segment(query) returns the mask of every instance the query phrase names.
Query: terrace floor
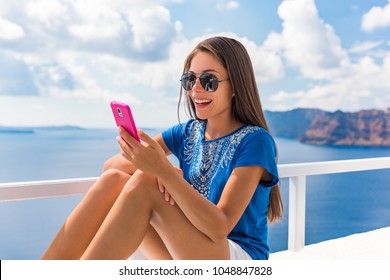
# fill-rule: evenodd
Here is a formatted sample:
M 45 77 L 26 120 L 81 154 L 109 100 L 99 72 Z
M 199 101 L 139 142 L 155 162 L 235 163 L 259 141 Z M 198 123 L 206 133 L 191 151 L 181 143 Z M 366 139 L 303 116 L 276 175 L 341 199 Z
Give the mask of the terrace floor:
M 273 253 L 270 256 L 270 260 L 377 260 L 390 260 L 390 227 L 386 227 L 368 232 L 355 234 L 340 238 L 325 241 L 314 244 L 308 245 L 298 252 L 284 251 Z

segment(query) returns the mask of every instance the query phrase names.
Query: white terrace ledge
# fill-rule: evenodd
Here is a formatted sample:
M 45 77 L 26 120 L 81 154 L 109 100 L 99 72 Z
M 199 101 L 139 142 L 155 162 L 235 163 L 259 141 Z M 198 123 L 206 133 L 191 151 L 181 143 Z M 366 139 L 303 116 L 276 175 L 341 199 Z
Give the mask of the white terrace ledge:
M 358 159 L 350 160 L 344 160 L 317 162 L 292 164 L 286 164 L 278 166 L 280 178 L 289 178 L 289 209 L 288 232 L 288 251 L 298 251 L 304 248 L 305 244 L 305 219 L 306 197 L 306 176 L 360 171 L 364 171 L 390 168 L 390 157 L 381 157 L 379 158 Z
M 298 251 L 289 251 L 289 250 L 272 253 L 270 255 L 270 260 L 390 260 L 390 226 L 383 228 L 374 230 L 367 232 L 355 234 L 335 239 L 324 241 L 314 244 L 307 245 L 302 249 Z
M 305 246 L 305 218 L 306 196 L 306 176 L 329 174 L 348 172 L 373 170 L 390 168 L 390 157 L 332 161 L 315 162 L 292 164 L 282 164 L 278 166 L 280 178 L 289 178 L 289 212 L 288 235 L 288 251 L 295 252 L 302 250 Z M 85 194 L 87 191 L 98 178 L 88 178 L 56 180 L 10 183 L 4 183 L 0 184 L 0 202 L 5 201 L 9 201 L 33 199 Z M 383 230 L 390 241 L 389 230 Z M 311 245 L 304 249 L 310 250 Z M 390 248 L 386 251 L 390 252 Z

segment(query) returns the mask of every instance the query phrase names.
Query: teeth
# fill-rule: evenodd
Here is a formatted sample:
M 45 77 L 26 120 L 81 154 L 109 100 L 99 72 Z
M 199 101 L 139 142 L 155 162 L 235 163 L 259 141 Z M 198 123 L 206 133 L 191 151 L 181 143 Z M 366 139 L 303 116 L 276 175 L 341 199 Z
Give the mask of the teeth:
M 211 100 L 205 99 L 195 99 L 195 102 L 198 103 L 202 104 L 203 103 L 207 103 L 211 102 Z

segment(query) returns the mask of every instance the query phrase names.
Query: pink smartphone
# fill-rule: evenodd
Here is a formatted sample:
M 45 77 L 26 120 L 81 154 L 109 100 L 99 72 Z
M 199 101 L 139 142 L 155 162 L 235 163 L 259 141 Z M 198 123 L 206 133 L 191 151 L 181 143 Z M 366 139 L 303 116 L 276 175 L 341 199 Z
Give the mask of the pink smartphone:
M 137 133 L 137 129 L 134 120 L 130 107 L 127 104 L 116 101 L 112 101 L 110 104 L 116 123 L 118 127 L 120 126 L 124 128 L 129 134 L 139 142 L 140 142 L 140 140 Z

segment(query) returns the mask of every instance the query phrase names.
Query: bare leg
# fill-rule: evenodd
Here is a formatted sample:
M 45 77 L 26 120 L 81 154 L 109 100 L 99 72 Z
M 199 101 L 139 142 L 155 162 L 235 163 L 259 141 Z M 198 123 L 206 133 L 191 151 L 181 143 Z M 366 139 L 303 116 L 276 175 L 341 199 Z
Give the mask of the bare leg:
M 164 244 L 170 255 L 175 259 L 229 259 L 229 253 L 228 243 L 226 238 L 218 242 L 214 242 L 192 225 L 177 205 L 173 206 L 166 202 L 161 194 L 158 190 L 156 178 L 141 172 L 136 172 L 127 183 L 82 257 L 82 259 L 127 259 L 139 246 L 143 242 L 142 247 L 148 254 L 148 248 L 156 248 L 155 244 Z M 150 226 L 151 224 L 158 234 L 150 234 Z
M 150 225 L 148 230 L 143 240 L 138 249 L 140 250 L 145 257 L 149 260 L 172 260 L 172 257 L 166 247 L 164 243 L 158 234 L 152 226 Z
M 130 175 L 114 169 L 111 169 L 103 173 L 103 174 L 87 193 L 83 199 L 70 215 L 42 257 L 42 259 L 79 259 L 86 249 L 100 227 L 103 221 L 106 217 L 112 206 L 122 190 L 126 182 L 130 179 Z

